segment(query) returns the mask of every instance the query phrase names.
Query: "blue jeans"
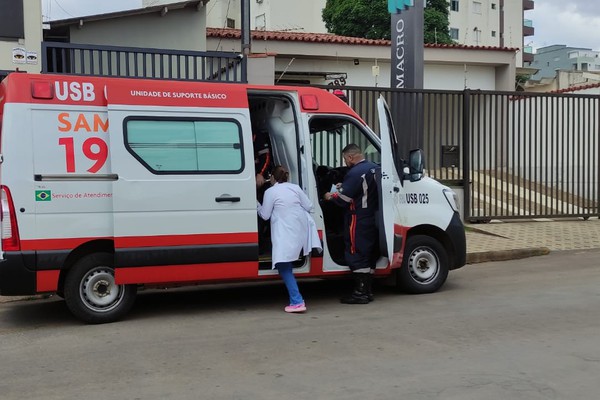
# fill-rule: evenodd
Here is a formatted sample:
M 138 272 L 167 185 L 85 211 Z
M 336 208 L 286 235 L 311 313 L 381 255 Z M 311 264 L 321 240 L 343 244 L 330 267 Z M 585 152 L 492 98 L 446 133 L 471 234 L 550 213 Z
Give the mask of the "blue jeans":
M 283 280 L 288 291 L 289 297 L 290 305 L 297 305 L 303 303 L 305 303 L 299 291 L 296 280 L 294 276 L 291 262 L 282 262 L 275 265 L 279 273 Z

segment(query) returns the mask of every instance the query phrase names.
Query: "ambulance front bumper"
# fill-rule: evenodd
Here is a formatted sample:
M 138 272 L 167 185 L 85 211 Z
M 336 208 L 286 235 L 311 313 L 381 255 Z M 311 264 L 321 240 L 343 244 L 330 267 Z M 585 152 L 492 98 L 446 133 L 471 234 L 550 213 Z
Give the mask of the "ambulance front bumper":
M 454 249 L 454 254 L 453 261 L 450 266 L 451 270 L 460 268 L 466 264 L 466 238 L 465 229 L 458 212 L 454 212 L 453 216 L 446 231 Z
M 10 296 L 31 295 L 36 293 L 36 272 L 26 267 L 27 263 L 27 258 L 32 255 L 19 252 L 9 252 L 3 254 L 3 257 L 0 261 L 0 295 L 5 296 Z

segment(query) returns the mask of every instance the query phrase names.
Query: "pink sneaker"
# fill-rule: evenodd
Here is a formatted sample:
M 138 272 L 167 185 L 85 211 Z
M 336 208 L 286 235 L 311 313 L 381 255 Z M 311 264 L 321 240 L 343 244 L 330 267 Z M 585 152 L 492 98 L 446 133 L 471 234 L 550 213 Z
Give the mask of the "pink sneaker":
M 288 313 L 298 313 L 305 312 L 307 309 L 304 302 L 299 304 L 295 305 L 290 305 L 285 307 L 284 311 Z

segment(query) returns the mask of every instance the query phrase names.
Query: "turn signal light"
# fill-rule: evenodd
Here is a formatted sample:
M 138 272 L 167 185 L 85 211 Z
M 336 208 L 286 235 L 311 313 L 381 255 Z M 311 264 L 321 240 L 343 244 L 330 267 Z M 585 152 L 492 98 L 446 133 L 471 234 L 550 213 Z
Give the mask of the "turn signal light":
M 49 100 L 54 98 L 53 86 L 51 82 L 41 81 L 36 81 L 31 84 L 32 97 L 36 99 L 44 99 Z
M 301 102 L 303 109 L 308 110 L 317 110 L 319 109 L 319 105 L 318 98 L 314 95 L 302 95 L 301 98 Z

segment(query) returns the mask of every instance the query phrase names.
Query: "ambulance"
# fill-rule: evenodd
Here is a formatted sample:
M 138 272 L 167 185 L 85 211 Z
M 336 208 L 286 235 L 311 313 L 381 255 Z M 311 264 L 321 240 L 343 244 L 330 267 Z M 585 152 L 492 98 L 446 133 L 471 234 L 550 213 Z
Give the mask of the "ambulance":
M 106 323 L 122 318 L 132 307 L 139 289 L 146 288 L 277 279 L 277 272 L 272 270 L 268 244 L 271 239 L 259 233 L 252 128 L 268 131 L 274 164 L 282 164 L 290 170 L 290 181 L 299 185 L 314 203 L 313 215 L 323 244 L 323 253 L 299 257 L 293 266 L 297 278 L 331 278 L 350 274 L 344 259 L 343 209 L 322 200 L 325 192 L 342 179 L 347 169 L 342 163 L 341 148 L 352 142 L 363 148 L 367 159 L 380 164 L 379 253 L 375 277 L 386 278 L 403 291 L 417 294 L 436 292 L 447 280 L 448 272 L 466 264 L 466 240 L 454 191 L 423 174 L 423 151 L 414 149 L 406 162 L 399 158 L 396 138 L 384 98 L 378 100 L 380 134 L 375 134 L 343 100 L 328 91 L 317 88 L 56 75 L 12 73 L 0 84 L 0 173 L 1 201 L 0 296 L 54 294 L 62 297 L 72 314 L 86 323 Z

